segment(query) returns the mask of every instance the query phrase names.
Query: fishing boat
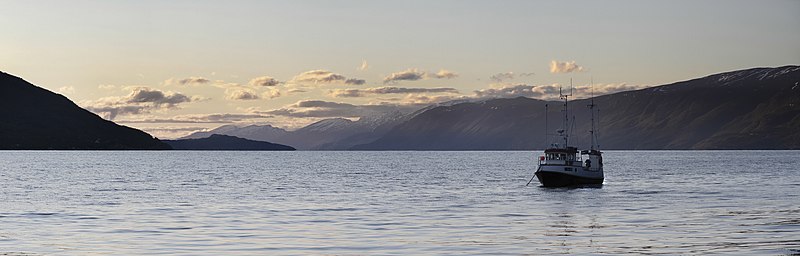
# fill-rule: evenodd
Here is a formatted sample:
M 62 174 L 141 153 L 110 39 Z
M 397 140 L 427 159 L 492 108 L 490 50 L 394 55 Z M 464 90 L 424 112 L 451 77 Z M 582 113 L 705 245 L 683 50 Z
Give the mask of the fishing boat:
M 595 128 L 595 106 L 593 96 L 588 107 L 591 112 L 591 128 L 589 131 L 591 139 L 591 143 L 589 149 L 585 150 L 580 150 L 576 147 L 570 146 L 570 131 L 574 129 L 574 117 L 570 126 L 570 122 L 568 108 L 569 98 L 572 94 L 572 87 L 570 87 L 570 94 L 565 94 L 559 91 L 560 98 L 564 100 L 563 109 L 564 115 L 564 119 L 562 128 L 557 130 L 557 135 L 564 144 L 554 143 L 550 144 L 548 148 L 544 150 L 544 155 L 540 156 L 538 162 L 538 167 L 535 172 L 535 176 L 544 187 L 559 187 L 589 185 L 599 185 L 603 183 L 604 179 L 602 154 L 597 143 Z M 550 138 L 547 134 L 546 140 Z

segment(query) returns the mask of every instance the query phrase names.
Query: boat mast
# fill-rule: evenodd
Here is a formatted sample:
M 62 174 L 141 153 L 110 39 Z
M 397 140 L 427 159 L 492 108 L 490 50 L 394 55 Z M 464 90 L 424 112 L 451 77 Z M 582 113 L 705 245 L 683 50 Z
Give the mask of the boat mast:
M 545 149 L 549 147 L 550 145 L 549 137 L 548 130 L 549 132 L 548 119 L 548 105 L 546 102 L 545 107 L 545 142 Z
M 563 94 L 561 87 L 559 90 L 559 94 L 561 99 L 564 99 L 564 120 L 563 129 L 560 131 L 564 141 L 564 147 L 565 149 L 568 145 L 568 141 L 569 133 L 568 131 L 570 123 L 569 124 L 568 103 L 568 97 L 573 95 L 572 94 L 572 79 L 570 79 L 570 93 L 568 94 Z
M 594 111 L 595 103 L 594 105 L 593 84 L 593 77 L 591 80 L 591 90 L 590 103 L 588 106 L 590 110 L 591 114 L 591 128 L 589 132 L 590 132 L 591 141 L 590 150 L 595 150 L 595 132 Z

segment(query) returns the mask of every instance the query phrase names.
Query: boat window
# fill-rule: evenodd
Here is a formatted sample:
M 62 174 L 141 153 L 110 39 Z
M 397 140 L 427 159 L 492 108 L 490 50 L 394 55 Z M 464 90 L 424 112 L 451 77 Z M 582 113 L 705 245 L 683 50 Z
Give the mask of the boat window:
M 548 160 L 563 160 L 574 161 L 576 156 L 571 154 L 557 153 L 546 153 L 545 155 L 545 159 Z

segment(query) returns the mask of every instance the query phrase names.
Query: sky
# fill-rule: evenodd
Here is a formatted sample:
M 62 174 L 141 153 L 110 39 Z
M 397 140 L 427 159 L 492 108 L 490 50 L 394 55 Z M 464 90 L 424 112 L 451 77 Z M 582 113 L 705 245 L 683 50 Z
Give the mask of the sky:
M 160 138 L 174 138 L 224 125 L 268 124 L 292 130 L 325 118 L 348 118 L 411 111 L 440 102 L 522 96 L 543 99 L 558 98 L 558 89 L 573 82 L 578 97 L 644 88 L 740 69 L 800 64 L 800 0 L 734 1 L 404 1 L 12 1 L 0 0 L 0 70 L 65 96 L 101 117 L 148 132 Z

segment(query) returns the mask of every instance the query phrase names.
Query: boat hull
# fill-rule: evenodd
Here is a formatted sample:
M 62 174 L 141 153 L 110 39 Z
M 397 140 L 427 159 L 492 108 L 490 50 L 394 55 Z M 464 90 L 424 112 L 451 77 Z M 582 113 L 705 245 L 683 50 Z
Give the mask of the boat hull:
M 570 186 L 591 185 L 595 185 L 602 184 L 604 179 L 602 177 L 598 178 L 594 177 L 587 177 L 561 172 L 548 171 L 544 170 L 540 170 L 535 173 L 538 180 L 539 180 L 543 187 L 566 187 Z

